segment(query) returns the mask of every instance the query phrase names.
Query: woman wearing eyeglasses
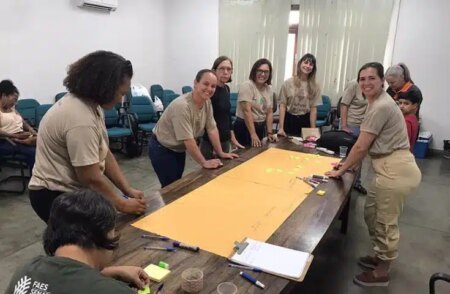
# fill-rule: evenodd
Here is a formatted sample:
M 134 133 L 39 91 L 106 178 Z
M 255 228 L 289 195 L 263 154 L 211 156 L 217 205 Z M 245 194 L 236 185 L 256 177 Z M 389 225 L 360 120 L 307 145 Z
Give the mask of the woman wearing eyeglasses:
M 269 60 L 263 58 L 256 61 L 252 68 L 249 76 L 249 80 L 241 84 L 238 93 L 238 106 L 236 112 L 237 117 L 234 126 L 234 131 L 237 141 L 246 146 L 258 147 L 262 146 L 261 140 L 267 135 L 269 142 L 275 141 L 272 131 L 273 115 L 272 108 L 273 100 L 273 92 L 271 86 L 272 70 L 272 66 Z
M 223 152 L 229 152 L 230 150 L 231 144 L 236 147 L 241 148 L 245 148 L 236 140 L 232 126 L 230 95 L 230 88 L 225 84 L 231 82 L 231 75 L 233 71 L 233 64 L 230 58 L 226 56 L 219 56 L 214 62 L 212 68 L 216 75 L 217 79 L 217 85 L 214 94 L 210 99 L 213 110 L 213 116 L 216 123 Z M 214 149 L 209 139 L 207 132 L 204 133 L 200 146 L 200 150 L 204 157 L 209 160 L 214 158 Z
M 319 85 L 316 83 L 315 78 L 317 69 L 316 64 L 316 59 L 314 55 L 307 53 L 299 61 L 297 65 L 297 74 L 283 83 L 280 93 L 280 127 L 277 135 L 285 136 L 287 135 L 301 136 L 301 132 L 302 128 L 316 128 L 317 106 L 322 104 Z

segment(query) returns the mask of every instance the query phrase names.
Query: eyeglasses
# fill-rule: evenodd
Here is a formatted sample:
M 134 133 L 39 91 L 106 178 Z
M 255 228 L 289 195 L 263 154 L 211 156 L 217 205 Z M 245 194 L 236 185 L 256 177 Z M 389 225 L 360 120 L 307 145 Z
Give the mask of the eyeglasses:
M 220 67 L 216 69 L 221 72 L 227 72 L 225 71 L 232 72 L 233 70 L 233 68 L 229 67 Z
M 258 70 L 260 69 L 256 70 L 256 74 L 261 75 L 268 75 L 270 74 L 270 70 Z

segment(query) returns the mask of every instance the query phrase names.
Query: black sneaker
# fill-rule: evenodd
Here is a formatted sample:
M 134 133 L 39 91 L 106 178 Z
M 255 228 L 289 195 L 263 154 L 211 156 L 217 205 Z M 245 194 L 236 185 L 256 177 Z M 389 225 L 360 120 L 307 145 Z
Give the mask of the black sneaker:
M 364 195 L 367 195 L 367 190 L 360 184 L 356 184 L 358 185 L 354 185 L 353 189 L 354 189 L 360 193 Z

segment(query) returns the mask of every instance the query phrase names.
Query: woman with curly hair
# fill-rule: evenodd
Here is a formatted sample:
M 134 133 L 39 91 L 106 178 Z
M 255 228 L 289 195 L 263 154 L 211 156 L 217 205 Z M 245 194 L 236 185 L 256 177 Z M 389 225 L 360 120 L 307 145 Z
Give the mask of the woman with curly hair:
M 102 108 L 109 109 L 119 102 L 129 89 L 133 71 L 131 62 L 114 53 L 105 51 L 96 51 L 85 56 L 68 67 L 68 74 L 63 83 L 70 92 L 52 106 L 41 121 L 37 141 L 36 161 L 29 185 L 29 195 L 32 207 L 41 219 L 47 222 L 52 203 L 56 197 L 65 192 L 70 192 L 85 188 L 91 189 L 103 195 L 121 212 L 132 214 L 140 214 L 144 212 L 146 207 L 142 192 L 131 187 L 109 149 L 109 143 Z M 123 192 L 126 197 L 117 194 L 108 179 Z

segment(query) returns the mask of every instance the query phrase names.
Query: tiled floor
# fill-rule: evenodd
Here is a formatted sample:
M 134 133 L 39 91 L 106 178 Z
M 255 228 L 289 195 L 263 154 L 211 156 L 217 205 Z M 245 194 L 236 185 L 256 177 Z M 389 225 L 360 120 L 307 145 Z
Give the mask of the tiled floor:
M 351 203 L 351 216 L 347 235 L 340 234 L 338 221 L 331 227 L 317 249 L 314 261 L 304 282 L 298 285 L 292 293 L 428 293 L 428 279 L 433 273 L 441 271 L 450 273 L 450 184 L 450 161 L 436 157 L 418 161 L 423 174 L 422 184 L 417 192 L 408 199 L 401 220 L 401 233 L 400 256 L 393 266 L 391 273 L 391 282 L 388 288 L 380 289 L 364 289 L 353 284 L 352 277 L 361 271 L 356 264 L 357 257 L 372 252 L 363 218 L 363 210 L 365 197 L 354 192 Z M 27 195 L 0 194 L 0 230 L 1 234 L 0 251 L 0 292 L 4 291 L 11 275 L 17 266 L 38 254 L 43 254 L 40 238 L 45 225 L 34 213 L 30 206 Z M 120 164 L 129 180 L 136 188 L 148 191 L 159 189 L 159 183 L 147 157 L 144 155 L 136 159 L 128 159 L 121 155 L 117 155 Z M 436 293 L 450 293 L 450 284 L 438 283 Z M 189 158 L 186 165 L 186 174 L 199 167 Z M 367 182 L 372 175 L 366 165 L 363 171 L 363 182 Z M 10 171 L 4 169 L 1 173 L 1 178 Z

